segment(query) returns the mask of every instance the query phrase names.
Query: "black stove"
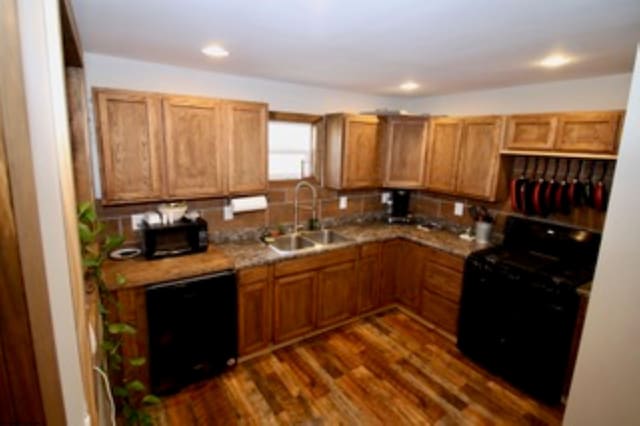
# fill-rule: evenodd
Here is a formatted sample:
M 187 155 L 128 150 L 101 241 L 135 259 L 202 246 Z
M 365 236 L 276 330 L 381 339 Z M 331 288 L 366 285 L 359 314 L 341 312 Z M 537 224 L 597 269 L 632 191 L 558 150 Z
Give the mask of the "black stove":
M 504 244 L 471 254 L 466 260 L 458 330 L 458 345 L 462 352 L 489 370 L 541 400 L 552 404 L 560 402 L 578 308 L 579 299 L 576 289 L 593 278 L 601 234 L 510 216 L 506 222 Z

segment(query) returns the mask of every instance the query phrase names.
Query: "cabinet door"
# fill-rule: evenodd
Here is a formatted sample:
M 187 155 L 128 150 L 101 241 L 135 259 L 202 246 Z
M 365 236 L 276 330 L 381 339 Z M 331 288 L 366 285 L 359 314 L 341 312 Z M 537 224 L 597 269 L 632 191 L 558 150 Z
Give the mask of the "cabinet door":
M 396 277 L 398 266 L 398 261 L 400 254 L 400 248 L 403 243 L 399 240 L 393 240 L 384 243 L 382 251 L 382 274 L 380 290 L 380 305 L 382 306 L 395 302 L 396 286 Z
M 253 193 L 266 192 L 267 186 L 267 105 L 259 103 L 237 102 L 226 102 L 228 138 L 229 147 L 228 154 L 228 165 L 229 193 Z
M 550 114 L 538 114 L 534 115 L 514 115 L 507 118 L 507 128 L 504 146 L 505 149 L 514 150 L 552 150 L 555 142 L 558 120 L 558 116 Z
M 425 182 L 426 188 L 430 190 L 450 193 L 455 191 L 456 178 L 459 148 L 463 125 L 462 120 L 439 118 L 431 121 L 430 125 Z
M 503 126 L 503 119 L 499 117 L 481 117 L 465 119 L 460 150 L 456 187 L 456 192 L 465 196 L 490 200 L 494 200 L 496 195 L 498 176 L 500 172 L 499 155 L 499 149 Z
M 462 274 L 459 272 L 433 262 L 429 262 L 425 263 L 424 280 L 423 286 L 431 292 L 439 295 L 455 303 L 459 303 L 460 299 L 462 284 Z
M 426 156 L 427 132 L 427 121 L 423 119 L 389 118 L 385 127 L 386 161 L 384 180 L 384 186 L 402 188 L 419 188 L 423 185 Z
M 358 313 L 369 311 L 380 306 L 380 290 L 381 266 L 379 256 L 369 256 L 359 260 L 357 273 L 358 285 Z
M 459 309 L 459 305 L 450 301 L 450 300 L 424 289 L 422 291 L 420 315 L 428 321 L 439 327 L 443 330 L 455 335 L 457 334 L 457 328 Z
M 223 114 L 222 103 L 216 100 L 202 99 L 186 97 L 165 97 L 163 101 L 164 126 L 168 195 L 173 198 L 183 198 L 225 195 L 225 160 L 227 156 L 226 146 L 223 134 Z
M 343 189 L 349 189 L 375 187 L 379 185 L 379 156 L 378 121 L 376 117 L 360 116 L 348 116 L 345 121 L 344 137 L 345 137 L 343 169 L 342 173 Z
M 324 327 L 347 319 L 355 315 L 357 307 L 356 290 L 357 283 L 355 262 L 347 262 L 341 264 L 322 269 L 318 273 L 318 290 L 317 323 L 318 327 Z
M 160 199 L 163 194 L 162 158 L 161 117 L 160 101 L 157 97 L 144 93 L 99 89 L 94 91 L 94 95 L 97 111 L 98 138 L 100 143 L 103 201 L 107 203 L 116 203 Z
M 316 322 L 316 272 L 307 272 L 283 277 L 275 280 L 274 287 L 274 338 L 275 342 L 281 342 L 304 334 L 314 329 Z
M 396 277 L 396 296 L 399 302 L 410 308 L 417 310 L 420 303 L 420 291 L 423 273 L 424 259 L 422 246 L 406 241 L 401 243 L 398 259 L 398 263 Z
M 240 355 L 245 355 L 267 347 L 271 339 L 270 302 L 268 280 L 263 280 L 247 284 L 239 283 L 238 292 L 238 350 Z
M 598 153 L 613 154 L 617 153 L 618 131 L 621 113 L 617 112 L 593 112 L 591 113 L 586 113 L 564 114 L 560 115 L 556 145 L 556 149 L 561 151 Z

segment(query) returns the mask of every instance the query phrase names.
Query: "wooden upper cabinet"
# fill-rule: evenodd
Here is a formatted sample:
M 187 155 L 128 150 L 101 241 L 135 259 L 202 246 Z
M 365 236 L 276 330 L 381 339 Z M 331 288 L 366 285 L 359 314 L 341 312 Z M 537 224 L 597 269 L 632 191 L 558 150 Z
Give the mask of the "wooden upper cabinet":
M 548 150 L 553 149 L 555 139 L 558 125 L 558 115 L 554 114 L 537 114 L 533 115 L 515 115 L 508 117 L 506 134 L 503 147 L 509 150 Z
M 566 114 L 561 114 L 559 119 L 557 136 L 555 149 L 559 151 L 614 154 L 617 152 L 618 132 L 622 113 L 618 111 L 610 111 L 608 112 L 586 112 Z
M 500 173 L 500 156 L 499 151 L 503 130 L 504 118 L 497 116 L 488 116 L 484 117 L 465 118 L 464 121 L 459 155 L 456 188 L 456 193 L 465 196 L 493 201 L 496 199 L 498 178 Z
M 97 131 L 100 148 L 103 200 L 106 204 L 159 199 L 163 197 L 163 178 L 160 98 L 150 94 L 104 89 L 97 89 L 93 92 L 97 111 L 96 116 Z
M 410 117 L 399 117 L 386 117 L 384 121 L 383 150 L 385 157 L 383 186 L 397 188 L 423 188 L 427 144 L 428 120 L 424 118 Z
M 267 105 L 262 103 L 238 102 L 226 102 L 226 114 L 228 149 L 228 189 L 230 193 L 241 194 L 267 192 L 267 115 Z
M 325 123 L 326 129 L 326 139 L 324 169 L 324 185 L 336 189 L 348 189 L 367 188 L 379 186 L 379 154 L 378 119 L 374 116 L 339 114 L 327 115 Z
M 446 192 L 454 192 L 455 190 L 459 151 L 462 133 L 463 123 L 461 119 L 439 118 L 431 119 L 430 125 L 425 182 L 426 188 L 433 191 Z
M 220 195 L 225 195 L 226 155 L 225 138 L 223 132 L 223 106 L 221 101 L 188 97 L 165 97 L 162 102 L 163 106 L 167 182 L 167 191 L 170 198 L 184 198 Z

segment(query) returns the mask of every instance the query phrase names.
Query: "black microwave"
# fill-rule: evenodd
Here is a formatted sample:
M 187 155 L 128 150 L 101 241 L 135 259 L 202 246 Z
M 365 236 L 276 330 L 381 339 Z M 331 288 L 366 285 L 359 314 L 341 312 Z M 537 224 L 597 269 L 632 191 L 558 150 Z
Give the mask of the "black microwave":
M 170 256 L 174 256 L 202 252 L 206 251 L 208 247 L 208 229 L 207 222 L 201 218 L 193 220 L 184 218 L 172 224 L 157 224 L 151 225 L 143 221 L 142 232 L 142 241 L 143 253 L 147 259 L 155 259 Z

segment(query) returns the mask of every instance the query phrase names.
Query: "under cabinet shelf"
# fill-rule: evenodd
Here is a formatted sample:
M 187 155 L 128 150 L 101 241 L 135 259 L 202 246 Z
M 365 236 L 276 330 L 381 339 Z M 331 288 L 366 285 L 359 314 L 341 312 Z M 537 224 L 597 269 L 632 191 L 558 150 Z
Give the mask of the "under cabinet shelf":
M 611 154 L 604 154 L 569 152 L 546 151 L 526 150 L 500 150 L 500 155 L 517 156 L 535 156 L 540 157 L 563 158 L 591 159 L 596 160 L 617 160 L 617 155 Z

